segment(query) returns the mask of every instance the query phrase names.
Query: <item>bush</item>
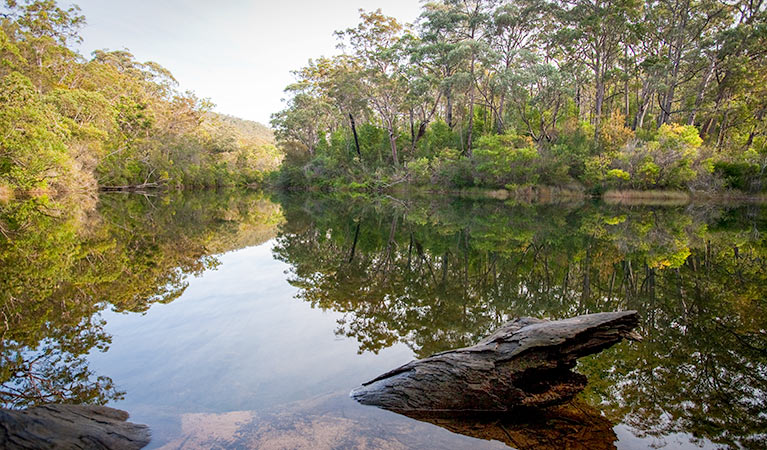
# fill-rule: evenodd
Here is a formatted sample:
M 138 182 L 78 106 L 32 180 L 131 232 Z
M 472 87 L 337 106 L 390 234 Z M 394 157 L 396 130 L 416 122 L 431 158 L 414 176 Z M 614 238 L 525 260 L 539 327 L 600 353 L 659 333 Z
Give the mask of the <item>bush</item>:
M 459 150 L 449 149 L 443 149 L 437 155 L 432 162 L 434 172 L 432 181 L 438 184 L 450 186 L 456 188 L 463 188 L 473 186 L 474 182 L 473 172 L 473 168 L 470 160 L 460 154 Z
M 714 165 L 714 172 L 722 178 L 726 187 L 745 191 L 752 190 L 760 175 L 760 169 L 758 165 L 743 161 L 717 161 Z
M 504 186 L 508 184 L 522 184 L 535 183 L 538 179 L 534 163 L 539 157 L 537 150 L 531 141 L 512 134 L 498 135 L 484 136 L 478 139 L 477 146 L 474 150 L 473 155 L 476 166 L 477 173 L 476 177 L 478 184 L 496 187 Z
M 421 157 L 407 163 L 406 167 L 411 183 L 418 185 L 427 185 L 431 180 L 431 168 L 429 158 Z
M 625 117 L 618 111 L 612 113 L 610 117 L 602 125 L 599 135 L 599 143 L 604 152 L 614 153 L 623 147 L 634 138 L 634 132 L 625 125 Z
M 649 189 L 662 188 L 689 188 L 699 175 L 710 171 L 710 165 L 706 163 L 705 155 L 699 150 L 702 141 L 695 126 L 672 124 L 663 124 L 652 141 L 641 143 L 630 142 L 624 145 L 611 165 L 612 168 L 619 169 L 630 175 L 630 185 L 635 188 Z

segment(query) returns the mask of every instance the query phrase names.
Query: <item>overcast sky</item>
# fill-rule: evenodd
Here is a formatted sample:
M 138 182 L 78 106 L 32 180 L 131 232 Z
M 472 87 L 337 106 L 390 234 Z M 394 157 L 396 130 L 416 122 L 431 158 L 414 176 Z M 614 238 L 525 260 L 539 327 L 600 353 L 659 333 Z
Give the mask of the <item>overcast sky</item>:
M 358 9 L 373 10 L 380 6 L 384 13 L 405 22 L 413 23 L 419 14 L 420 4 L 418 0 L 273 0 L 268 2 L 252 0 L 58 0 L 62 6 L 74 3 L 80 6 L 88 24 L 82 30 L 83 42 L 79 50 L 87 57 L 95 49 L 128 49 L 141 61 L 156 61 L 173 72 L 183 90 L 192 90 L 200 97 L 209 97 L 216 105 L 216 111 L 268 124 L 270 115 L 280 109 L 284 86 L 293 81 L 290 71 L 305 65 L 308 59 L 336 53 L 333 31 L 355 26 L 358 21 Z

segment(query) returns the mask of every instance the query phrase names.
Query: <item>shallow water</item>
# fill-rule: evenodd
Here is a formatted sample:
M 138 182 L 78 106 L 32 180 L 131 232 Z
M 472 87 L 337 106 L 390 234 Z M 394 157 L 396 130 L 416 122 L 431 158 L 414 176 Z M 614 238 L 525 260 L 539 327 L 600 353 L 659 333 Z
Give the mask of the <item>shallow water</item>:
M 767 209 L 752 205 L 627 206 L 588 202 L 533 205 L 445 198 L 331 198 L 234 192 L 201 192 L 165 196 L 103 195 L 96 209 L 60 208 L 56 214 L 22 206 L 2 210 L 11 238 L 2 242 L 3 341 L 2 400 L 6 406 L 21 407 L 48 402 L 105 403 L 130 412 L 132 421 L 151 425 L 153 448 L 562 448 L 714 448 L 722 445 L 761 448 L 767 444 L 767 270 Z M 510 318 L 524 315 L 551 318 L 620 309 L 637 309 L 641 315 L 642 343 L 625 343 L 581 361 L 577 369 L 591 380 L 576 402 L 545 418 L 491 417 L 422 421 L 354 403 L 347 395 L 355 386 L 412 359 L 473 343 Z

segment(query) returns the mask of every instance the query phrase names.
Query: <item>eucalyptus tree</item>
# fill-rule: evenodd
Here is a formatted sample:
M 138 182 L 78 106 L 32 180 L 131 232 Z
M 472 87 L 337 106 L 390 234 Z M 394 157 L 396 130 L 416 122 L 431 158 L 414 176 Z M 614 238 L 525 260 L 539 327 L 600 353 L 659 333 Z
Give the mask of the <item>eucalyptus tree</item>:
M 488 53 L 492 56 L 486 60 L 490 63 L 487 88 L 480 91 L 484 98 L 486 104 L 494 111 L 496 132 L 503 133 L 505 129 L 504 114 L 507 97 L 516 73 L 516 65 L 521 53 L 539 51 L 538 46 L 540 35 L 544 30 L 542 24 L 546 10 L 546 4 L 540 0 L 525 0 L 517 2 L 502 3 L 493 11 L 489 25 L 491 31 L 488 38 L 490 46 Z
M 492 13 L 499 0 L 444 0 L 445 5 L 452 9 L 452 18 L 456 21 L 455 30 L 456 36 L 459 40 L 455 51 L 468 61 L 468 68 L 461 78 L 465 79 L 468 86 L 468 116 L 466 146 L 466 154 L 470 157 L 472 153 L 472 146 L 474 122 L 474 111 L 476 99 L 477 69 L 478 63 L 488 51 L 488 46 L 487 42 L 492 29 L 489 25 L 492 19 Z
M 443 67 L 431 58 L 432 44 L 413 36 L 408 36 L 406 43 L 406 50 L 410 63 L 404 73 L 408 87 L 408 91 L 406 99 L 410 122 L 411 152 L 415 150 L 417 144 L 425 134 L 428 126 L 437 114 L 443 97 L 449 89 L 444 87 L 442 72 Z
M 459 41 L 457 30 L 459 15 L 456 10 L 443 3 L 437 2 L 430 2 L 425 4 L 418 23 L 419 45 L 413 47 L 410 51 L 412 62 L 428 73 L 438 78 L 445 102 L 444 115 L 446 123 L 451 128 L 455 125 L 453 116 L 455 92 L 456 76 L 463 61 L 460 52 L 458 51 Z
M 660 43 L 663 52 L 660 56 L 664 59 L 664 71 L 658 103 L 660 110 L 658 117 L 658 126 L 671 121 L 673 115 L 681 111 L 678 102 L 677 93 L 684 84 L 695 78 L 700 69 L 702 49 L 701 44 L 707 43 L 706 38 L 712 29 L 722 20 L 726 21 L 728 17 L 726 5 L 717 1 L 706 0 L 697 2 L 690 0 L 665 0 L 648 2 L 647 6 L 649 13 L 648 18 L 651 26 L 647 29 L 658 34 L 656 38 Z
M 350 50 L 349 54 L 359 66 L 360 87 L 368 104 L 379 116 L 388 134 L 393 165 L 397 167 L 400 163 L 397 144 L 399 124 L 407 95 L 407 85 L 405 74 L 407 60 L 402 37 L 410 32 L 393 17 L 384 16 L 380 9 L 371 13 L 361 12 L 361 21 L 356 28 L 352 28 L 336 33 L 342 41 L 339 47 Z
M 60 8 L 54 0 L 29 0 L 25 1 L 5 0 L 1 18 L 5 35 L 17 42 L 18 55 L 23 58 L 25 69 L 38 91 L 42 93 L 57 85 L 64 83 L 74 73 L 78 56 L 69 46 L 80 42 L 79 30 L 86 22 L 78 7 Z
M 745 145 L 746 150 L 752 145 L 756 137 L 765 132 L 765 109 L 763 91 L 764 68 L 767 63 L 767 4 L 762 0 L 752 1 L 742 0 L 729 5 L 730 21 L 719 25 L 714 31 L 712 38 L 715 45 L 712 51 L 712 78 L 714 85 L 711 93 L 705 93 L 701 102 L 696 102 L 694 112 L 700 115 L 690 114 L 688 123 L 699 124 L 702 135 L 706 136 L 713 133 L 718 126 L 716 142 L 719 147 L 723 145 L 726 132 L 730 129 L 738 129 L 742 126 L 747 127 Z
M 528 135 L 536 142 L 552 142 L 556 136 L 556 127 L 559 120 L 563 117 L 568 98 L 572 95 L 571 89 L 572 83 L 570 74 L 566 71 L 562 70 L 554 64 L 543 61 L 541 57 L 531 52 L 524 52 L 519 56 L 519 60 L 510 81 L 512 86 L 510 93 L 515 110 L 520 120 L 524 123 Z
M 324 100 L 305 93 L 297 93 L 289 100 L 286 108 L 272 116 L 271 124 L 275 130 L 275 134 L 278 139 L 300 143 L 310 156 L 314 156 L 317 147 L 325 131 L 323 126 L 326 120 L 329 106 Z
M 553 36 L 554 44 L 562 46 L 567 53 L 567 57 L 588 67 L 593 75 L 593 86 L 594 94 L 592 112 L 592 121 L 595 126 L 595 137 L 598 136 L 603 114 L 607 82 L 622 50 L 621 42 L 631 22 L 636 16 L 641 4 L 640 0 L 564 0 L 555 4 L 558 22 L 561 27 Z

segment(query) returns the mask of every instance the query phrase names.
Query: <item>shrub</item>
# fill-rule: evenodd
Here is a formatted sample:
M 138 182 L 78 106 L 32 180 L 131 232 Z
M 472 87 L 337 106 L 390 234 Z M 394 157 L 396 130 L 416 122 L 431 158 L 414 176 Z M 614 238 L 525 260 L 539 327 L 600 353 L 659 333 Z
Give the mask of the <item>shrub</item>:
M 689 188 L 700 173 L 710 171 L 710 165 L 706 163 L 706 159 L 699 149 L 702 141 L 695 126 L 672 124 L 664 124 L 658 131 L 653 140 L 643 143 L 630 142 L 624 145 L 613 162 L 612 167 L 627 172 L 630 176 L 630 184 L 637 188 Z
M 537 150 L 531 141 L 512 134 L 484 136 L 477 140 L 477 146 L 474 150 L 473 154 L 477 172 L 477 180 L 480 184 L 496 186 L 503 186 L 507 184 L 520 184 L 535 183 L 538 178 L 535 168 L 534 163 L 539 157 Z
M 457 188 L 462 188 L 474 185 L 473 168 L 470 160 L 460 154 L 459 150 L 449 149 L 443 149 L 437 155 L 432 162 L 434 170 L 433 182 Z
M 616 152 L 627 144 L 630 140 L 634 138 L 634 132 L 625 125 L 625 117 L 618 111 L 612 113 L 610 117 L 602 125 L 599 135 L 599 143 L 603 151 L 612 153 Z
M 429 159 L 422 157 L 408 162 L 406 166 L 411 183 L 418 185 L 424 185 L 429 183 L 431 178 L 431 171 Z

